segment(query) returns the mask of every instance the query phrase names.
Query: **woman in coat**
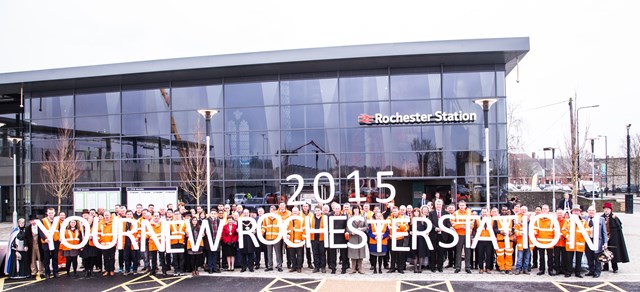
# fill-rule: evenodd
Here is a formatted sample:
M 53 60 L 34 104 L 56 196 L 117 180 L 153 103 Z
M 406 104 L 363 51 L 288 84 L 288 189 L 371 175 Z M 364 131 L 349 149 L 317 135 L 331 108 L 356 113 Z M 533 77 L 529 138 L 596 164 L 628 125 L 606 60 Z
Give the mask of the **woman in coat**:
M 223 258 L 226 258 L 227 266 L 227 271 L 234 271 L 234 262 L 237 249 L 238 235 L 237 231 L 237 227 L 233 218 L 234 217 L 227 217 L 227 224 L 223 227 L 222 231 L 221 240 L 223 242 L 222 247 L 222 252 Z
M 20 218 L 18 221 L 18 227 L 14 229 L 10 236 L 9 246 L 11 251 L 8 253 L 5 267 L 5 271 L 9 276 L 12 279 L 26 278 L 30 276 L 30 269 L 27 254 L 28 249 L 25 241 L 26 231 L 24 218 Z
M 414 269 L 414 273 L 422 273 L 422 265 L 424 260 L 428 255 L 430 250 L 428 248 L 426 240 L 423 236 L 416 237 L 417 242 L 416 245 L 416 249 L 413 251 L 415 260 Z M 425 231 L 427 228 L 427 223 L 424 221 L 414 221 L 416 222 L 411 224 L 416 224 L 415 231 Z M 421 209 L 415 208 L 412 213 L 412 218 L 416 218 L 423 217 L 427 220 L 426 215 L 422 214 Z M 410 233 L 412 239 L 411 231 L 415 228 L 412 226 Z M 429 211 L 426 207 L 424 211 Z
M 362 267 L 363 260 L 366 255 L 366 246 L 362 246 L 361 248 L 348 248 L 348 256 L 351 260 L 352 271 L 351 272 L 352 274 L 357 272 L 361 274 L 365 274 Z M 352 217 L 356 217 L 353 222 L 352 226 L 353 228 L 361 231 L 366 234 L 368 230 L 366 218 L 362 216 L 360 207 L 358 205 L 352 209 Z M 349 243 L 357 245 L 361 243 L 364 239 L 354 233 L 347 230 L 348 238 Z
M 629 262 L 629 258 L 622 230 L 622 224 L 618 216 L 612 213 L 612 204 L 608 202 L 604 204 L 604 212 L 605 224 L 609 238 L 608 247 L 614 255 L 613 259 L 611 261 L 613 274 L 618 272 L 618 262 L 624 263 Z M 602 271 L 609 271 L 609 264 L 605 263 Z
M 374 274 L 381 273 L 385 255 L 387 254 L 387 248 L 389 236 L 389 231 L 388 224 L 369 224 L 368 235 L 369 251 L 374 268 Z M 376 220 L 384 220 L 383 214 L 379 212 L 374 215 Z M 378 243 L 380 243 L 380 248 L 378 251 Z M 379 233 L 381 235 L 376 235 Z
M 99 249 L 94 244 L 91 230 L 95 227 L 93 226 L 99 224 L 98 219 L 92 216 L 86 217 L 90 227 L 90 230 L 84 230 L 85 236 L 89 236 L 88 243 L 81 249 L 80 254 L 81 255 L 85 271 L 86 271 L 85 276 L 87 278 L 92 276 L 92 272 L 94 268 L 102 269 L 101 263 L 99 263 L 100 253 Z
M 187 234 L 187 238 L 191 237 L 191 240 L 187 240 L 187 253 L 189 254 L 191 273 L 193 277 L 199 275 L 198 267 L 201 266 L 203 250 L 204 248 L 204 241 L 201 241 L 199 246 L 194 251 L 191 245 L 192 239 L 195 242 L 197 238 L 200 231 L 200 222 L 197 216 L 193 216 L 190 220 L 191 228 L 191 232 Z
M 79 254 L 79 249 L 68 246 L 63 243 L 60 244 L 60 249 L 62 253 L 66 260 L 66 266 L 67 276 L 71 276 L 71 269 L 73 266 L 73 273 L 77 278 L 77 258 Z M 82 240 L 82 235 L 78 227 L 78 223 L 75 219 L 69 222 L 64 234 L 60 234 L 66 239 L 69 244 L 76 245 L 80 244 Z

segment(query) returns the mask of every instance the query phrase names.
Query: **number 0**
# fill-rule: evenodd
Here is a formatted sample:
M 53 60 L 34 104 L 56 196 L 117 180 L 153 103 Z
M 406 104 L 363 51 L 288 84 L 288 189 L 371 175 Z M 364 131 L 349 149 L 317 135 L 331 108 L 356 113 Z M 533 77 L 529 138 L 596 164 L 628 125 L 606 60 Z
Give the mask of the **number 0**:
M 327 204 L 333 201 L 334 194 L 335 190 L 334 179 L 332 175 L 330 173 L 326 172 L 320 172 L 314 179 L 313 187 L 314 191 L 314 194 L 318 202 L 322 204 Z M 319 179 L 322 177 L 326 177 L 329 181 L 329 194 L 327 199 L 323 200 L 320 195 L 319 188 Z

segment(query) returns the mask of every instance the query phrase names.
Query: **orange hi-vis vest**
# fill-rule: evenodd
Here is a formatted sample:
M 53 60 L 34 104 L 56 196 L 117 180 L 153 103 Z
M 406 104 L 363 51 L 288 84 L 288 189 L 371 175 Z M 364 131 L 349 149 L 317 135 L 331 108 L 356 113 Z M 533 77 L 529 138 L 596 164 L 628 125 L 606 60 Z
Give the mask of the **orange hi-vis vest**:
M 99 226 L 98 234 L 99 238 L 99 242 L 102 244 L 106 244 L 112 242 L 114 234 L 113 231 L 113 221 L 108 221 L 110 222 L 103 221 Z
M 389 237 L 384 237 L 384 233 L 388 231 L 386 230 L 389 228 L 388 224 L 383 224 L 382 227 L 382 231 L 380 232 L 382 236 L 381 241 L 382 241 L 382 245 L 385 246 L 389 243 L 388 242 Z M 376 224 L 372 224 L 370 225 L 372 233 L 375 235 L 377 235 Z M 373 238 L 369 237 L 369 244 L 377 244 L 378 242 L 379 241 L 375 238 Z
M 586 241 L 582 233 L 578 232 L 578 228 L 576 226 L 575 239 L 575 243 L 574 248 L 570 248 L 569 240 L 570 234 L 570 228 L 571 220 L 564 220 L 564 223 L 562 227 L 562 232 L 563 236 L 567 241 L 565 246 L 565 250 L 571 252 L 577 251 L 578 252 L 585 252 Z M 581 222 L 587 231 L 590 236 L 591 234 L 591 229 L 588 224 L 588 221 L 581 219 Z
M 73 245 L 77 245 L 81 242 L 80 237 L 80 231 L 77 229 L 73 231 L 69 229 L 68 229 L 64 232 L 64 236 L 68 243 Z M 60 250 L 70 250 L 73 249 L 69 247 L 63 243 L 61 243 L 60 248 Z
M 496 234 L 496 238 L 498 242 L 504 241 L 505 237 L 501 232 L 503 232 L 502 220 L 497 220 L 498 230 L 499 228 L 499 233 Z M 512 235 L 513 225 L 513 220 L 509 220 L 508 223 L 508 228 L 507 228 Z M 511 236 L 510 241 L 512 238 Z
M 484 226 L 484 227 L 481 232 L 480 236 L 483 237 L 488 238 L 490 237 L 490 233 L 488 229 L 488 228 L 492 228 L 492 220 L 491 220 L 488 221 L 489 226 Z M 481 221 L 483 218 L 482 216 L 480 219 L 476 219 L 475 221 L 476 227 L 478 230 L 483 226 L 480 226 L 481 222 Z
M 366 211 L 368 212 L 364 212 L 363 215 L 367 220 L 372 220 L 374 214 L 373 211 Z
M 275 211 L 275 215 L 276 214 L 280 216 L 282 221 L 283 221 L 285 220 L 291 216 L 291 212 L 290 211 L 285 209 L 285 211 L 281 213 L 279 209 Z
M 560 238 L 556 244 L 555 246 L 560 247 L 565 247 L 566 243 L 566 240 L 564 236 L 559 236 L 561 237 Z M 559 225 L 561 228 L 562 229 L 564 226 L 565 221 L 568 221 L 563 218 L 559 219 L 558 218 Z M 561 230 L 562 233 L 564 234 Z
M 458 235 L 462 236 L 467 234 L 466 227 L 466 219 L 461 217 L 466 216 L 471 216 L 471 210 L 467 208 L 463 213 L 460 209 L 459 209 L 454 212 L 454 218 L 451 219 L 451 222 L 452 226 L 455 230 Z
M 305 236 L 304 237 L 305 231 L 304 223 L 299 220 L 291 220 L 289 223 L 287 231 L 288 231 L 288 235 L 290 236 L 290 241 L 294 243 L 298 243 L 304 240 Z
M 313 217 L 308 220 L 310 220 L 309 224 L 312 229 L 324 229 L 324 219 L 325 215 L 321 215 L 320 220 L 319 226 L 314 226 L 316 218 L 314 215 Z M 324 233 L 311 233 L 310 235 L 310 239 L 312 240 L 316 240 L 316 236 L 319 236 L 319 240 L 322 241 L 324 241 Z
M 151 226 L 153 230 L 156 235 L 154 236 L 157 240 L 161 241 L 162 233 L 161 235 L 162 230 L 161 229 L 162 225 L 160 222 L 158 223 L 151 222 Z M 159 249 L 158 248 L 154 240 L 151 239 L 152 234 L 147 233 L 146 236 L 149 240 L 148 241 L 148 250 L 151 251 L 156 251 Z
M 178 239 L 171 239 L 170 244 L 184 244 L 185 240 L 186 228 L 186 226 L 183 220 L 180 220 L 180 224 L 174 225 L 175 224 L 170 225 L 170 231 L 171 235 L 178 235 L 181 237 Z
M 138 224 L 138 230 L 134 233 L 132 233 L 134 238 L 136 238 L 136 242 L 140 243 L 139 242 L 140 232 L 140 220 L 137 221 L 139 222 L 133 224 Z M 128 231 L 126 229 L 126 223 L 128 222 L 122 222 L 122 232 Z M 126 236 L 122 235 L 120 237 L 121 242 L 123 242 L 123 249 L 124 247 L 125 237 Z M 132 225 L 129 230 L 133 230 L 134 228 L 134 226 Z M 131 247 L 133 250 L 133 243 Z
M 279 227 L 278 220 L 274 218 L 270 217 L 269 217 L 262 221 L 263 222 L 261 230 L 264 235 L 265 240 L 273 240 L 277 238 L 279 233 Z
M 48 217 L 44 217 L 46 218 L 41 219 L 42 224 L 43 224 L 47 231 L 52 229 L 50 228 L 54 228 L 55 231 L 53 235 L 53 240 L 54 242 L 59 241 L 59 235 L 60 237 L 59 230 L 59 221 L 57 226 L 53 227 L 52 227 L 53 223 L 54 222 L 49 221 Z M 46 243 L 45 240 L 46 239 L 40 239 L 42 244 Z
M 539 242 L 543 244 L 547 244 L 553 241 L 554 235 L 553 221 L 547 218 L 539 218 L 534 224 L 534 231 Z
M 518 220 L 518 222 L 515 226 L 515 228 L 514 232 L 516 236 L 517 250 L 521 251 L 524 249 L 523 240 L 524 230 L 523 232 L 522 216 L 520 216 Z M 527 236 L 527 240 L 529 240 L 529 249 L 532 250 L 533 246 L 531 242 Z
M 404 216 L 399 214 L 398 216 L 394 218 L 391 214 L 388 219 L 389 223 L 388 224 L 389 229 L 390 237 L 394 236 L 393 231 L 392 223 L 393 223 L 392 219 L 402 219 L 405 217 Z M 409 227 L 407 223 L 403 222 L 397 222 L 401 224 L 396 228 L 396 232 L 404 232 L 408 231 Z M 404 239 L 404 236 L 398 236 L 397 235 L 396 240 L 400 240 Z

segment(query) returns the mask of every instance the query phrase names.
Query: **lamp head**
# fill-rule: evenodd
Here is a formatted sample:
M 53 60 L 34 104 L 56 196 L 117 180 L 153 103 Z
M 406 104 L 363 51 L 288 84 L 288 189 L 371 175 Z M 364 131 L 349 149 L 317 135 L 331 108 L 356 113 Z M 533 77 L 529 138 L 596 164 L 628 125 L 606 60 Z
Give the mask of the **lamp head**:
M 544 150 L 542 151 L 550 151 L 556 149 L 552 147 L 546 147 L 542 149 Z
M 211 119 L 212 116 L 219 112 L 217 109 L 200 109 L 196 111 L 206 119 Z
M 0 127 L 6 126 L 5 125 L 5 123 L 0 123 Z
M 475 103 L 479 105 L 484 110 L 488 110 L 496 101 L 497 103 L 497 99 L 493 98 L 484 98 L 482 99 L 477 99 L 473 101 Z
M 631 126 L 631 124 L 629 124 L 625 127 L 627 127 L 627 130 L 629 130 Z

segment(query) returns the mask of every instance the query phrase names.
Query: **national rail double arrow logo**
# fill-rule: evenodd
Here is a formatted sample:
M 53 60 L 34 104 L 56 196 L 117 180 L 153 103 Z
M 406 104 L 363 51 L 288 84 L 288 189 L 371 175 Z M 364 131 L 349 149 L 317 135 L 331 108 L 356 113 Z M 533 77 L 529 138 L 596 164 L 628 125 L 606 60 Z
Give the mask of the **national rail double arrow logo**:
M 366 114 L 360 114 L 358 117 L 358 121 L 360 125 L 371 125 L 374 118 L 374 116 Z

